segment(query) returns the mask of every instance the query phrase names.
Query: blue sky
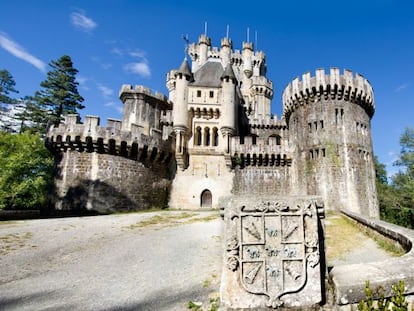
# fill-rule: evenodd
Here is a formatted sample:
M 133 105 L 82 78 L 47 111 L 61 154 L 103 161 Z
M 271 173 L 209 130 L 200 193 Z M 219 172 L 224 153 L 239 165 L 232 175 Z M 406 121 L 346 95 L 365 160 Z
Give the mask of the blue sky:
M 226 36 L 227 25 L 235 49 L 240 49 L 242 42 L 247 40 L 247 29 L 250 29 L 250 41 L 257 43 L 256 48 L 265 52 L 268 66 L 268 75 L 274 85 L 273 112 L 280 116 L 282 108 L 281 98 L 284 87 L 295 77 L 305 72 L 321 68 L 339 67 L 359 72 L 371 82 L 375 92 L 376 112 L 372 121 L 374 152 L 391 173 L 397 169 L 391 165 L 400 150 L 399 139 L 406 126 L 414 127 L 414 1 L 382 0 L 370 1 L 358 0 L 336 1 L 258 1 L 254 2 L 236 1 L 147 1 L 107 0 L 93 1 L 5 0 L 0 2 L 0 69 L 7 69 L 14 77 L 19 98 L 34 93 L 50 68 L 47 63 L 66 54 L 71 56 L 75 66 L 78 70 L 79 91 L 85 100 L 81 115 L 97 115 L 101 117 L 101 124 L 105 124 L 107 118 L 120 118 L 122 105 L 117 95 L 122 84 L 140 84 L 166 94 L 165 76 L 168 71 L 179 66 L 184 58 L 183 34 L 188 34 L 190 41 L 197 41 L 207 22 L 207 34 L 212 40 L 213 46 L 219 46 L 221 38 Z

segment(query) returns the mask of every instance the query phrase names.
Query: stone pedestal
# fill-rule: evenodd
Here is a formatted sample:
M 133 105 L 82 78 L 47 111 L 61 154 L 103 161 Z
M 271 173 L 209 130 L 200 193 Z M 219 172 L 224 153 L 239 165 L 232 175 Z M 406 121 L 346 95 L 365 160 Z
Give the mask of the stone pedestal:
M 298 309 L 303 310 L 317 306 L 322 300 L 322 286 L 324 266 L 323 250 L 320 245 L 321 237 L 319 218 L 323 213 L 323 206 L 320 199 L 315 197 L 291 197 L 287 198 L 273 197 L 256 199 L 245 197 L 237 197 L 229 200 L 225 205 L 224 218 L 225 222 L 224 259 L 221 288 L 221 302 L 223 310 L 255 310 L 280 309 Z

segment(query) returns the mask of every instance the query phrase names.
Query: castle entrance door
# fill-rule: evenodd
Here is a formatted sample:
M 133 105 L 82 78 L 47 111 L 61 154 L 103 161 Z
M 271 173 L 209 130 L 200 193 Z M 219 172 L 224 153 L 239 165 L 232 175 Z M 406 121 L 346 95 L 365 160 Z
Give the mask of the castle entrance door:
M 211 207 L 212 205 L 212 196 L 211 192 L 207 189 L 201 193 L 201 198 L 200 203 L 201 207 Z

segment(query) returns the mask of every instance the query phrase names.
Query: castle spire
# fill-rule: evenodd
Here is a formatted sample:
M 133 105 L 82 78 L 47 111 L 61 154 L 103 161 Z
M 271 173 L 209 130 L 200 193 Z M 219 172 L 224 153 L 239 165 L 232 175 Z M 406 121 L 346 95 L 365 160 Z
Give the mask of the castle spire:
M 181 74 L 186 77 L 191 77 L 192 75 L 189 64 L 186 58 L 185 58 L 176 73 L 177 74 Z

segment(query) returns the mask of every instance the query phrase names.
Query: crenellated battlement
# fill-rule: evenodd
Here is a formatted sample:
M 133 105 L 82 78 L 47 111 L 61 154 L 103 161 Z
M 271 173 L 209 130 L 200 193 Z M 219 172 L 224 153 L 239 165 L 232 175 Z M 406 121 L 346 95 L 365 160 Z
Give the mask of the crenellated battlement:
M 341 76 L 339 68 L 331 68 L 329 74 L 326 74 L 324 69 L 317 69 L 314 77 L 308 72 L 302 75 L 302 81 L 298 77 L 288 84 L 283 93 L 283 107 L 284 113 L 287 119 L 297 106 L 306 104 L 312 102 L 316 99 L 324 98 L 327 99 L 343 99 L 359 105 L 364 108 L 368 115 L 372 117 L 375 110 L 373 90 L 368 80 L 358 73 L 354 75 L 352 71 L 345 69 Z
M 240 137 L 232 137 L 231 139 L 232 161 L 241 166 L 242 167 L 251 165 L 266 166 L 290 166 L 292 162 L 292 158 L 288 149 L 284 146 L 280 144 L 280 137 L 258 138 L 247 136 L 241 141 Z
M 264 117 L 266 118 L 260 120 L 254 119 L 255 120 L 250 120 L 249 124 L 252 129 L 256 128 L 259 129 L 286 129 L 287 125 L 284 118 L 278 119 L 276 115 L 275 115 L 271 117 Z
M 166 141 L 162 139 L 162 132 L 152 128 L 150 135 L 144 134 L 143 127 L 135 124 L 131 124 L 131 131 L 122 131 L 122 121 L 114 119 L 108 119 L 106 127 L 100 126 L 100 118 L 95 116 L 86 116 L 84 123 L 81 123 L 79 115 L 75 114 L 67 115 L 64 123 L 60 123 L 58 127 L 53 126 L 48 129 L 46 141 L 46 145 L 49 149 L 62 151 L 73 150 L 90 152 L 107 153 L 113 155 L 127 157 L 136 160 L 142 160 L 147 159 L 163 161 L 171 159 L 172 154 L 171 149 L 172 144 L 170 140 Z
M 268 98 L 271 99 L 273 98 L 273 85 L 272 81 L 268 79 L 264 76 L 254 76 L 251 78 L 252 82 L 250 88 L 252 95 L 263 95 Z
M 119 97 L 122 99 L 124 95 L 133 94 L 143 94 L 156 100 L 163 102 L 167 102 L 168 98 L 163 94 L 159 92 L 152 92 L 152 90 L 142 85 L 136 85 L 135 88 L 131 85 L 127 84 L 123 84 L 119 92 Z

